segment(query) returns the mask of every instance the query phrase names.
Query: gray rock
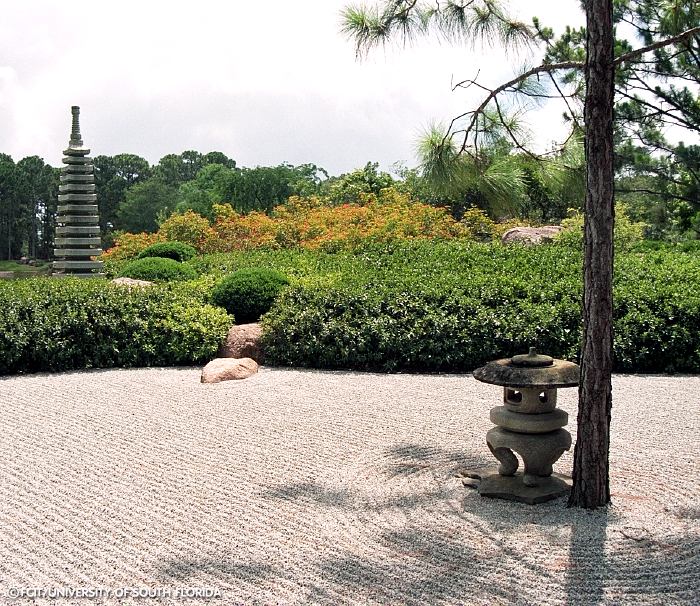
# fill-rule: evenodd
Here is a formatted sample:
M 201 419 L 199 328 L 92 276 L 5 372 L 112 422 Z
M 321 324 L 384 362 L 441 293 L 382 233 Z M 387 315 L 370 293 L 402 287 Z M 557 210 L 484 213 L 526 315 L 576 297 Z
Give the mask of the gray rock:
M 552 241 L 557 234 L 561 232 L 562 226 L 550 225 L 551 226 L 533 227 L 516 227 L 509 230 L 504 233 L 501 239 L 503 244 L 519 243 L 533 245 Z
M 264 364 L 264 352 L 261 345 L 262 329 L 259 323 L 250 323 L 246 324 L 236 325 L 231 328 L 224 343 L 220 348 L 218 354 L 219 358 L 250 358 L 254 360 L 259 364 Z
M 258 363 L 254 360 L 250 358 L 242 358 L 238 359 L 232 358 L 216 358 L 210 362 L 203 368 L 201 378 L 201 383 L 217 383 L 223 381 L 244 379 L 249 377 L 258 372 Z

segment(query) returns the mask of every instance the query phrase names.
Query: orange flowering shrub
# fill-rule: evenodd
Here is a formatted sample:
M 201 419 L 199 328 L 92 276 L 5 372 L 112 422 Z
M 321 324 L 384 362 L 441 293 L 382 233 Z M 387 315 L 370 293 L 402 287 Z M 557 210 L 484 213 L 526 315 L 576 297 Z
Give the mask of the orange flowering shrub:
M 445 210 L 411 200 L 407 195 L 398 192 L 392 188 L 386 188 L 377 197 L 373 194 L 361 194 L 358 203 L 330 206 L 315 197 L 305 198 L 291 197 L 288 203 L 275 209 L 274 217 L 277 221 L 277 241 L 282 246 L 299 246 L 310 249 L 335 250 L 355 247 L 364 241 L 387 241 L 419 238 L 428 239 L 462 237 L 468 235 L 467 231 L 453 219 Z
M 120 261 L 133 259 L 137 257 L 139 253 L 152 244 L 166 240 L 161 233 L 144 233 L 134 234 L 123 232 L 116 235 L 114 241 L 114 246 L 105 252 L 100 256 L 100 260 L 105 261 Z
M 386 188 L 378 194 L 360 194 L 357 202 L 335 206 L 329 205 L 327 200 L 315 196 L 305 197 L 292 196 L 285 204 L 275 207 L 271 216 L 256 211 L 242 216 L 228 204 L 213 204 L 214 218 L 212 222 L 192 211 L 172 215 L 162 224 L 158 233 L 154 235 L 140 234 L 126 238 L 134 252 L 118 258 L 131 258 L 148 245 L 159 240 L 183 242 L 194 247 L 201 253 L 227 252 L 260 248 L 289 248 L 298 247 L 317 250 L 334 251 L 354 248 L 365 242 L 387 242 L 399 240 L 473 238 L 477 232 L 469 222 L 456 222 L 446 210 L 416 201 L 392 188 Z M 485 215 L 476 217 L 477 211 L 473 211 L 474 219 L 489 221 Z M 112 249 L 106 255 L 122 254 Z M 118 238 L 117 249 L 125 244 Z
M 211 227 L 208 220 L 197 213 L 190 211 L 173 214 L 161 224 L 159 232 L 165 241 L 176 241 L 188 244 L 201 252 L 206 242 L 213 236 Z
M 229 252 L 235 250 L 277 246 L 275 237 L 276 229 L 275 221 L 264 213 L 255 211 L 245 215 L 238 214 L 229 204 L 215 204 L 213 207 L 215 218 L 209 234 L 202 245 L 202 252 Z

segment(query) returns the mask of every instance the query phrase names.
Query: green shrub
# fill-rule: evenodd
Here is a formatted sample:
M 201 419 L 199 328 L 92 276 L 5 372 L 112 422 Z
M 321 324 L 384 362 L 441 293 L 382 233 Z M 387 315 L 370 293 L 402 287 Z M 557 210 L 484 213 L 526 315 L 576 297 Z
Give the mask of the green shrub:
M 673 243 L 657 240 L 641 240 L 633 245 L 629 250 L 636 252 L 645 253 L 664 250 L 668 250 L 672 249 L 674 245 Z
M 423 290 L 394 288 L 374 283 L 366 288 L 325 288 L 297 286 L 289 289 L 265 318 L 265 340 L 268 359 L 274 364 L 331 368 L 390 371 L 405 370 L 422 372 L 447 371 L 465 372 L 494 359 L 524 352 L 532 345 L 552 355 L 572 359 L 576 358 L 579 340 L 579 305 L 574 296 L 535 303 L 528 299 L 502 304 L 484 301 L 458 289 L 441 292 Z
M 640 244 L 643 240 L 645 231 L 649 226 L 642 222 L 636 222 L 630 217 L 627 207 L 622 203 L 615 203 L 614 247 L 616 251 L 626 251 Z M 555 242 L 580 249 L 583 247 L 584 233 L 584 214 L 578 210 L 571 210 L 568 218 L 563 220 L 561 224 L 564 229 L 555 237 Z
M 262 315 L 269 311 L 279 294 L 289 282 L 285 275 L 275 270 L 264 268 L 250 268 L 237 271 L 222 280 L 215 288 L 212 293 L 211 299 L 213 303 L 222 307 L 235 316 L 237 322 L 242 324 L 258 321 Z
M 0 282 L 0 359 L 0 374 L 45 371 L 59 371 L 83 368 L 190 365 L 212 359 L 233 321 L 223 310 L 205 303 L 205 288 L 197 283 L 179 283 L 130 289 L 100 280 L 87 281 L 73 278 L 51 279 L 36 279 Z
M 489 360 L 525 352 L 531 344 L 549 355 L 577 360 L 581 335 L 582 262 L 580 250 L 564 246 L 515 247 L 451 242 L 438 244 L 389 246 L 343 257 L 339 268 L 328 267 L 325 276 L 301 279 L 283 293 L 263 321 L 267 358 L 273 364 L 333 368 L 467 372 Z M 615 369 L 627 372 L 700 372 L 700 298 L 689 285 L 696 284 L 700 275 L 700 256 L 672 249 L 642 253 L 621 251 L 616 257 L 615 283 L 614 340 Z
M 150 257 L 167 258 L 182 262 L 192 259 L 198 253 L 193 247 L 185 243 L 174 241 L 156 243 L 143 250 L 138 256 L 138 258 L 146 258 Z
M 193 268 L 188 265 L 180 263 L 172 259 L 156 257 L 147 257 L 132 261 L 122 268 L 120 274 L 121 276 L 136 279 L 158 282 L 188 280 L 192 280 L 197 277 L 197 273 Z
M 700 240 L 687 240 L 677 243 L 678 250 L 685 252 L 694 253 L 700 253 Z

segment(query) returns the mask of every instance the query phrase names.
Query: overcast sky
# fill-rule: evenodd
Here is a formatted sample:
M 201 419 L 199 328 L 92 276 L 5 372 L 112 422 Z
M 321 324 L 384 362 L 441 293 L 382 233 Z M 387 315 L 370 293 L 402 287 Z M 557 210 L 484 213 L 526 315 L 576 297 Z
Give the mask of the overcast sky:
M 501 48 L 472 49 L 424 39 L 407 49 L 400 46 L 372 51 L 367 59 L 356 61 L 353 45 L 340 32 L 340 12 L 347 0 L 189 0 L 146 0 L 92 1 L 9 0 L 3 3 L 0 25 L 0 151 L 16 159 L 35 154 L 58 167 L 70 133 L 70 105 L 80 105 L 83 138 L 94 154 L 136 153 L 155 164 L 163 155 L 193 149 L 203 152 L 221 150 L 243 166 L 314 163 L 336 175 L 362 166 L 369 161 L 378 161 L 385 170 L 397 162 L 414 167 L 416 139 L 431 122 L 444 121 L 474 106 L 481 96 L 477 90 L 451 92 L 451 83 L 479 74 L 481 83 L 495 85 L 512 76 L 520 65 L 539 63 L 541 55 L 506 55 Z M 511 0 L 510 7 L 527 22 L 535 14 L 558 32 L 567 24 L 583 24 L 578 0 Z M 529 118 L 541 146 L 561 135 L 558 108 L 548 108 Z

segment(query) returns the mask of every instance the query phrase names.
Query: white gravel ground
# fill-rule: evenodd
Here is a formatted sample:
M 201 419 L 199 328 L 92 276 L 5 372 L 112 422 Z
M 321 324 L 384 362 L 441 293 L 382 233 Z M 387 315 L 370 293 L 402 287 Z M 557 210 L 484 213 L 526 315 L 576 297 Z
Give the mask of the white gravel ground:
M 615 376 L 611 458 L 612 505 L 604 511 L 567 510 L 563 499 L 535 506 L 485 499 L 460 484 L 458 469 L 494 463 L 485 443 L 489 408 L 500 403 L 500 390 L 463 375 L 391 375 L 268 369 L 245 381 L 201 386 L 198 368 L 101 371 L 0 378 L 0 603 L 28 603 L 8 597 L 17 589 L 99 588 L 113 592 L 106 600 L 61 600 L 57 603 L 198 604 L 206 600 L 172 598 L 177 588 L 209 588 L 221 594 L 214 604 L 412 604 L 700 604 L 700 406 L 700 377 Z M 167 597 L 118 601 L 115 590 L 151 587 Z M 571 414 L 570 430 L 575 437 L 576 389 L 560 390 L 560 406 Z M 572 462 L 568 452 L 555 470 L 569 474 Z M 56 603 L 42 598 L 36 604 Z

